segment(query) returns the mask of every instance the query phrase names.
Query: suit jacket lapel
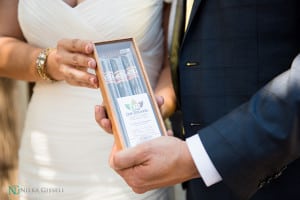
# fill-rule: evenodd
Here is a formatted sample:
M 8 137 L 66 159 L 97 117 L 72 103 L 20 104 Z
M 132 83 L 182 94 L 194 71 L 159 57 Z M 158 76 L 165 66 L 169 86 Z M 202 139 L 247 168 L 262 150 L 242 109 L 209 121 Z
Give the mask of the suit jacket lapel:
M 194 0 L 194 2 L 191 12 L 190 17 L 188 22 L 188 26 L 187 27 L 186 32 L 188 32 L 190 26 L 193 20 L 197 10 L 198 10 L 200 5 L 203 0 Z
M 183 35 L 184 35 L 185 15 L 185 0 L 176 0 L 172 2 L 172 7 L 171 14 L 169 24 L 169 47 L 169 58 L 171 69 L 173 85 L 178 99 L 180 99 L 178 96 L 179 91 L 178 84 L 178 68 L 179 50 L 182 43 Z
M 173 27 L 169 30 L 175 32 L 171 34 L 169 34 L 171 42 L 170 40 L 169 42 L 170 46 L 169 47 L 170 61 L 172 77 L 174 88 L 177 95 L 177 97 L 179 93 L 178 80 L 178 66 L 179 62 L 178 61 L 180 48 L 183 43 L 185 35 L 184 32 L 185 22 L 185 18 L 186 0 L 177 0 L 175 5 L 177 10 L 176 13 L 177 16 L 173 16 L 175 21 L 171 20 L 171 23 L 175 23 L 170 25 Z M 189 27 L 202 0 L 194 0 L 194 2 L 191 13 L 190 18 L 187 29 L 188 32 Z

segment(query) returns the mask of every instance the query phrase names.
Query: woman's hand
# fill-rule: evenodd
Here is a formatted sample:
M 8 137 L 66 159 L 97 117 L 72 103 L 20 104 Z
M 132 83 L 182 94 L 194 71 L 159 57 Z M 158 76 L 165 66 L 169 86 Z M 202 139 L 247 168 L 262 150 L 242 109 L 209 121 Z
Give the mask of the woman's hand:
M 95 118 L 100 127 L 104 129 L 107 133 L 112 133 L 112 125 L 110 119 L 108 118 L 105 106 L 104 106 L 102 102 L 102 105 L 96 105 L 95 108 Z
M 50 52 L 48 57 L 47 68 L 47 72 L 49 76 L 56 80 L 64 80 L 71 85 L 92 88 L 98 88 L 98 80 L 95 74 L 88 72 L 88 69 L 96 69 L 96 62 L 93 56 L 93 44 L 91 41 L 87 41 L 78 39 L 61 39 L 57 44 L 57 48 Z

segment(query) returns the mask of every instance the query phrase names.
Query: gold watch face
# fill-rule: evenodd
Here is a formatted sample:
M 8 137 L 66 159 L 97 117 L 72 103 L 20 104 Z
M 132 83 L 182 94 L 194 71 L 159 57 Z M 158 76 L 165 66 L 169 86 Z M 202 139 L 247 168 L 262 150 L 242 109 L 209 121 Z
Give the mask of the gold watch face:
M 50 77 L 49 76 L 47 73 L 47 59 L 49 52 L 52 49 L 48 48 L 43 50 L 42 50 L 38 56 L 36 60 L 36 68 L 39 75 L 43 80 L 45 80 L 53 82 L 56 81 Z
M 47 55 L 43 52 L 41 52 L 37 58 L 37 59 L 36 63 L 38 68 L 42 69 L 44 67 Z

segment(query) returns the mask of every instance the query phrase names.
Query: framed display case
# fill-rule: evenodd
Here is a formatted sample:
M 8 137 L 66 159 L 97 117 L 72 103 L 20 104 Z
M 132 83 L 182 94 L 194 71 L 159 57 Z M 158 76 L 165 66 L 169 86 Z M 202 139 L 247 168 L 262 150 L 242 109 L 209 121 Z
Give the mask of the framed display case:
M 96 73 L 99 80 L 99 84 L 108 115 L 112 122 L 112 127 L 118 149 L 132 147 L 143 142 L 166 134 L 165 126 L 157 105 L 137 46 L 133 38 L 132 38 L 118 40 L 94 43 L 94 55 L 97 62 L 97 68 Z

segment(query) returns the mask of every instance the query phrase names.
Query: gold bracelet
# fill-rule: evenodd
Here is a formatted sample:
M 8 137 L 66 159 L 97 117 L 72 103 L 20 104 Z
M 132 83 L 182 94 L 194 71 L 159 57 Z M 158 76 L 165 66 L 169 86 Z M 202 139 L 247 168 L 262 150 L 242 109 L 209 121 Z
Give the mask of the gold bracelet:
M 50 48 L 45 48 L 47 49 L 43 49 L 39 54 L 36 60 L 36 68 L 39 75 L 42 79 L 47 81 L 54 82 L 56 81 L 48 75 L 47 70 L 47 59 L 49 54 L 52 49 Z

